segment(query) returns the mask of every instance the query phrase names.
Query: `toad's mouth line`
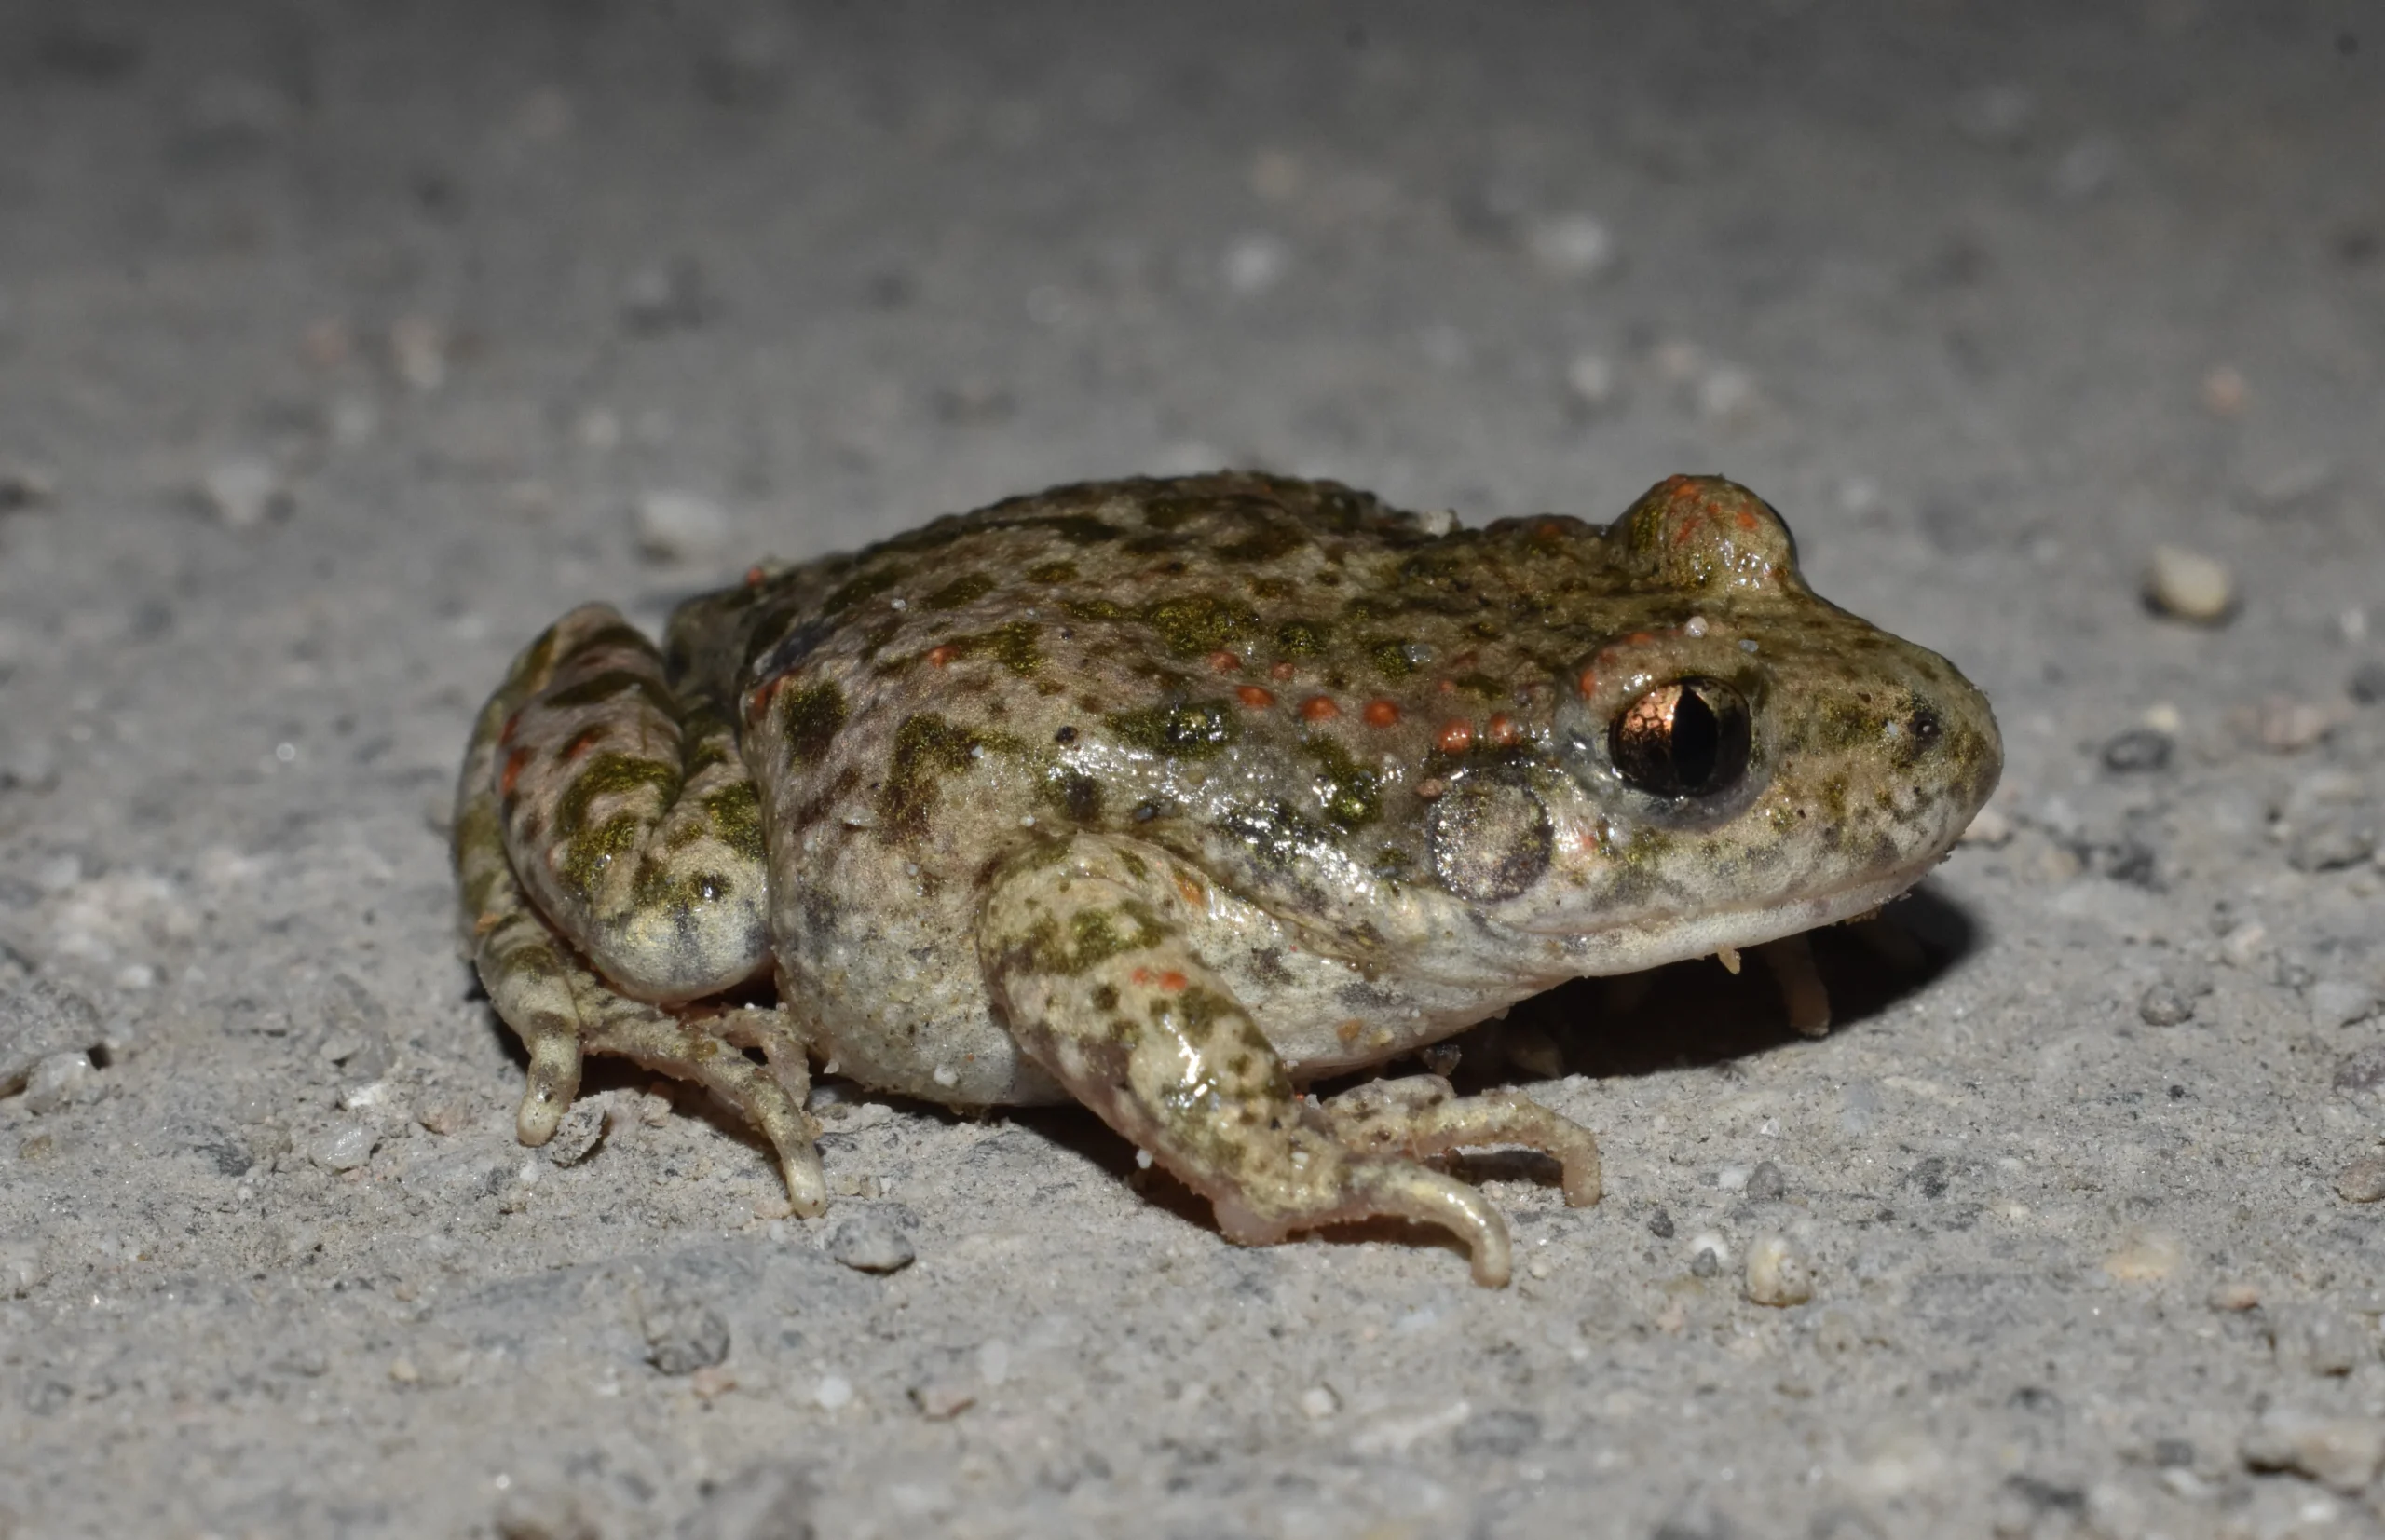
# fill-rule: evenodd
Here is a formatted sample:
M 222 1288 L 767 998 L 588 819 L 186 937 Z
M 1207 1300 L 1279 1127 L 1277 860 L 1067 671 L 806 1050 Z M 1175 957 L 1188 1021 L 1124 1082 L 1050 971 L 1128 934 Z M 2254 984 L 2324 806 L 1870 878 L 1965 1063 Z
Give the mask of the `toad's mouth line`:
M 1904 894 L 1943 858 L 1942 852 L 1887 875 L 1779 904 L 1667 919 L 1653 924 L 1645 920 L 1610 928 L 1583 928 L 1555 924 L 1523 928 L 1538 933 L 1574 938 L 1582 949 L 1579 977 L 1629 973 L 1708 956 L 1726 948 L 1746 948 L 1859 917 Z

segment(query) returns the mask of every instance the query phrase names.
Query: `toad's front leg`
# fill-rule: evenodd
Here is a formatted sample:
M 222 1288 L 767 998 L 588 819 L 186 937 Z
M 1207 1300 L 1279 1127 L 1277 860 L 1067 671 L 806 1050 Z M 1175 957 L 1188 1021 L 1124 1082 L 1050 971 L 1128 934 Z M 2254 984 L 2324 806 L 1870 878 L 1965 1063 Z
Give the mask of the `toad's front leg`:
M 1185 939 L 1203 884 L 1164 852 L 1126 839 L 1082 834 L 1027 852 L 1009 865 L 988 895 L 978 929 L 979 950 L 1012 1031 L 1023 1047 L 1110 1124 L 1212 1201 L 1221 1231 L 1238 1244 L 1267 1244 L 1316 1226 L 1387 1215 L 1451 1229 L 1469 1247 L 1476 1281 L 1494 1288 L 1508 1281 L 1510 1256 L 1506 1225 L 1480 1192 L 1413 1158 L 1461 1144 L 1518 1143 L 1551 1151 L 1566 1163 L 1568 1201 L 1596 1201 L 1596 1149 L 1588 1131 L 1521 1099 L 1381 1096 L 1363 1107 L 1319 1106 L 1297 1097 L 1281 1058 L 1241 1002 Z

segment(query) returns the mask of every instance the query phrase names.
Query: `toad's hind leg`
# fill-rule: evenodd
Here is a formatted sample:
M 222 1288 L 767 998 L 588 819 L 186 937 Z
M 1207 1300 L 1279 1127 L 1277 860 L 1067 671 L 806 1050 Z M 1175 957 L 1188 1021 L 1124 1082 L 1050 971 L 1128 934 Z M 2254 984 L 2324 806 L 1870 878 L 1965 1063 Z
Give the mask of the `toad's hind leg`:
M 531 1059 L 516 1132 L 525 1145 L 545 1143 L 578 1093 L 583 1052 L 612 1053 L 707 1085 L 760 1127 L 775 1147 L 795 1208 L 815 1214 L 825 1205 L 811 1123 L 802 1110 L 809 1074 L 803 1042 L 783 1011 L 744 1010 L 682 1015 L 634 996 L 624 981 L 641 980 L 655 998 L 675 998 L 687 988 L 688 958 L 704 959 L 721 988 L 754 975 L 768 959 L 759 928 L 721 899 L 747 894 L 757 911 L 764 883 L 758 835 L 740 827 L 739 802 L 750 808 L 753 792 L 717 719 L 699 710 L 675 714 L 654 649 L 608 609 L 590 606 L 566 617 L 525 650 L 477 720 L 458 789 L 453 851 L 474 961 L 496 1011 L 523 1039 Z M 631 884 L 631 903 L 649 902 L 647 927 L 588 920 L 589 902 L 550 907 L 521 882 L 519 872 L 569 865 L 578 835 L 597 832 L 595 872 L 654 859 L 666 868 Z M 671 879 L 672 860 L 692 852 L 700 881 Z M 597 779 L 586 791 L 565 771 L 584 765 Z M 747 1046 L 766 1055 L 768 1074 L 738 1050 Z M 656 972 L 679 978 L 678 988 L 652 989 Z M 647 767 L 625 776 L 625 761 Z
M 1238 1244 L 1269 1244 L 1299 1230 L 1385 1215 L 1448 1228 L 1469 1246 L 1476 1281 L 1494 1287 L 1507 1281 L 1511 1256 L 1505 1224 L 1481 1192 L 1413 1158 L 1461 1144 L 1521 1143 L 1553 1151 L 1566 1165 L 1568 1199 L 1592 1202 L 1597 1194 L 1596 1152 L 1588 1133 L 1520 1098 L 1458 1101 L 1400 1093 L 1322 1108 L 1297 1097 L 1280 1057 L 1239 1001 L 1185 939 L 1203 884 L 1155 847 L 1081 834 L 1031 851 L 1014 862 L 988 893 L 979 924 L 979 950 L 1015 1038 L 1081 1100 L 1213 1203 L 1221 1230 Z

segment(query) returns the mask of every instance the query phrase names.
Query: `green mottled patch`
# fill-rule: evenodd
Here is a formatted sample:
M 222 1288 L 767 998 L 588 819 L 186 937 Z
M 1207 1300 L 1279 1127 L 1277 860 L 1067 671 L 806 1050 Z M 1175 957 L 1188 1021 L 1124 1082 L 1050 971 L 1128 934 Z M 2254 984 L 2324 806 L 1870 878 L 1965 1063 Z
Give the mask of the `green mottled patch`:
M 558 874 L 567 888 L 585 900 L 611 861 L 635 848 L 642 821 L 634 813 L 622 812 L 592 828 L 584 829 L 568 840 Z
M 847 721 L 848 708 L 841 689 L 832 681 L 819 681 L 784 696 L 780 727 L 793 762 L 798 766 L 814 763 L 822 756 Z
M 1361 767 L 1340 739 L 1320 732 L 1306 742 L 1305 752 L 1321 772 L 1317 789 L 1324 811 L 1334 824 L 1345 829 L 1356 829 L 1373 822 L 1380 815 L 1382 788 L 1380 773 Z
M 1117 621 L 1131 620 L 1139 618 L 1136 611 L 1106 599 L 1073 599 L 1066 602 L 1063 606 L 1067 613 L 1079 620 Z
M 1324 654 L 1331 645 L 1331 628 L 1329 623 L 1315 620 L 1295 619 L 1281 622 L 1275 633 L 1275 643 L 1280 653 L 1288 658 L 1315 657 Z
M 741 781 L 708 795 L 702 803 L 710 820 L 710 832 L 740 857 L 759 864 L 766 856 L 757 791 L 751 782 Z
M 985 740 L 933 713 L 920 713 L 906 718 L 897 729 L 885 780 L 879 787 L 877 804 L 882 838 L 892 842 L 917 842 L 929 833 L 944 776 L 967 770 Z
M 1098 780 L 1082 773 L 1062 771 L 1056 769 L 1047 777 L 1043 786 L 1043 799 L 1079 825 L 1092 825 L 1098 822 L 1105 805 L 1105 790 Z
M 1028 570 L 1026 574 L 1029 580 L 1041 584 L 1055 584 L 1074 580 L 1078 576 L 1078 569 L 1073 562 L 1062 560 L 1042 564 Z
M 572 781 L 558 799 L 554 816 L 556 832 L 569 838 L 583 833 L 593 806 L 598 799 L 632 793 L 642 787 L 652 787 L 659 798 L 647 816 L 653 817 L 675 799 L 682 783 L 677 767 L 662 760 L 641 758 L 620 753 L 606 753 L 596 756 Z
M 1379 673 L 1391 679 L 1405 679 L 1415 672 L 1416 664 L 1410 652 L 1411 643 L 1407 638 L 1376 638 L 1367 644 L 1368 656 Z
M 668 718 L 676 716 L 675 703 L 663 685 L 647 674 L 627 670 L 606 670 L 571 686 L 547 693 L 542 703 L 554 709 L 570 709 L 602 703 L 624 693 L 635 693 Z
M 1091 1000 L 1097 1009 L 1105 1012 L 1115 1010 L 1119 1000 L 1118 992 L 1113 986 L 1105 983 L 1096 987 L 1092 993 Z
M 989 574 L 980 571 L 964 574 L 928 595 L 923 602 L 927 608 L 942 611 L 956 609 L 974 602 L 991 593 L 997 586 L 996 579 Z
M 949 638 L 942 644 L 960 657 L 988 657 L 1021 677 L 1032 675 L 1044 661 L 1038 644 L 1041 628 L 1031 621 L 1018 620 L 987 632 Z
M 1500 702 L 1509 694 L 1507 687 L 1499 680 L 1486 674 L 1478 671 L 1460 675 L 1452 680 L 1456 688 L 1479 700 L 1488 702 Z
M 1181 759 L 1202 759 L 1216 756 L 1235 741 L 1241 727 L 1233 710 L 1223 701 L 1198 701 L 1154 706 L 1138 711 L 1110 714 L 1104 719 L 1114 735 L 1125 744 L 1150 753 Z
M 1070 915 L 1065 934 L 1057 922 L 1047 917 L 1039 920 L 1026 938 L 1028 966 L 1038 974 L 1074 977 L 1119 955 L 1155 947 L 1165 938 L 1165 930 L 1147 906 L 1129 899 L 1113 909 L 1083 908 Z
M 1143 619 L 1158 632 L 1169 649 L 1179 656 L 1196 656 L 1220 649 L 1255 624 L 1256 615 L 1247 606 L 1209 593 L 1179 596 L 1155 602 L 1143 612 Z
M 727 898 L 735 892 L 735 883 L 726 874 L 683 867 L 648 858 L 641 860 L 632 884 L 632 901 L 641 912 L 687 912 L 698 905 Z
M 889 564 L 871 568 L 851 579 L 828 594 L 821 603 L 820 609 L 823 616 L 834 616 L 856 605 L 885 593 L 900 582 L 906 570 L 897 565 Z

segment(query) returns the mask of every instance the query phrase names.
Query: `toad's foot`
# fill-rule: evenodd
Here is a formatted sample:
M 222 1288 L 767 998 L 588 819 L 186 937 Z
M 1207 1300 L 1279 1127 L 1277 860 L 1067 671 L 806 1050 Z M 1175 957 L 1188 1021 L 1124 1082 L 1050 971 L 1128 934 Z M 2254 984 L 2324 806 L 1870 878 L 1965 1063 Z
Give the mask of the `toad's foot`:
M 979 924 L 979 949 L 1016 1040 L 1080 1099 L 1213 1203 L 1221 1231 L 1238 1244 L 1272 1244 L 1299 1230 L 1376 1217 L 1396 1217 L 1448 1228 L 1469 1246 L 1476 1281 L 1493 1288 L 1507 1282 L 1511 1256 L 1505 1223 L 1480 1192 L 1414 1158 L 1462 1145 L 1518 1142 L 1551 1151 L 1565 1164 L 1569 1200 L 1593 1202 L 1598 1191 L 1596 1151 L 1588 1134 L 1520 1097 L 1453 1098 L 1414 1086 L 1304 1105 L 1275 1050 L 1226 985 L 1184 939 L 1202 884 L 1161 850 L 1133 841 L 1083 834 L 1039 847 L 1015 859 L 989 893 Z

